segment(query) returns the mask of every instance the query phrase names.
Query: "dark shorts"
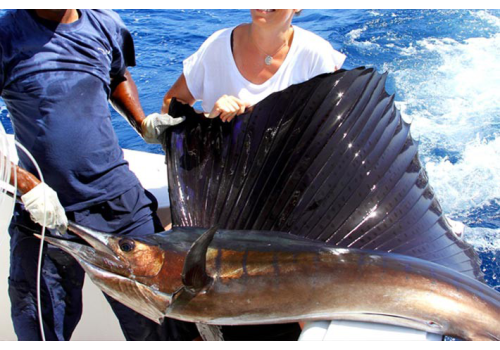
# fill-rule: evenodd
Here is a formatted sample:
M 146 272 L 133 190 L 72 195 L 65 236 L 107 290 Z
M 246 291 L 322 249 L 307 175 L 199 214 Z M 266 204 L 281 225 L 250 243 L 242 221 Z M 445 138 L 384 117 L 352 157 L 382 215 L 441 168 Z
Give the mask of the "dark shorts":
M 21 204 L 17 204 L 9 230 L 11 238 L 11 255 L 9 285 L 13 325 L 19 340 L 41 340 L 40 328 L 38 319 L 36 288 L 38 256 L 40 240 L 32 235 L 40 232 L 41 227 L 33 222 Z M 82 311 L 82 290 L 84 278 L 84 271 L 72 257 L 56 247 L 44 245 L 44 255 L 42 269 L 41 291 L 44 332 L 47 340 L 69 340 L 81 317 Z M 157 201 L 151 194 L 138 185 L 112 200 L 78 211 L 67 213 L 68 219 L 84 226 L 106 233 L 135 234 L 149 234 L 163 231 L 160 221 L 155 213 L 157 206 Z M 126 340 L 190 340 L 197 336 L 197 331 L 193 324 L 166 319 L 161 326 L 135 312 L 105 295 L 118 319 Z

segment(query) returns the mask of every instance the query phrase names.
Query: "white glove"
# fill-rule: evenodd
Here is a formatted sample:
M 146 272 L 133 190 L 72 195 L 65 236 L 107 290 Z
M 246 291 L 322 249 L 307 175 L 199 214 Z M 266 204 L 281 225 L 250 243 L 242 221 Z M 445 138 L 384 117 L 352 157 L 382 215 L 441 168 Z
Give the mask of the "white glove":
M 170 127 L 174 126 L 181 123 L 185 120 L 185 117 L 173 118 L 169 114 L 165 114 L 153 113 L 145 118 L 142 123 L 142 135 L 144 139 L 147 143 L 153 143 L 160 144 L 158 137 L 166 130 Z
M 22 196 L 21 199 L 26 209 L 30 214 L 32 220 L 36 223 L 45 226 L 50 229 L 57 229 L 60 233 L 64 234 L 67 229 L 68 221 L 64 209 L 60 203 L 57 194 L 54 190 L 44 183 L 40 183 L 31 190 Z

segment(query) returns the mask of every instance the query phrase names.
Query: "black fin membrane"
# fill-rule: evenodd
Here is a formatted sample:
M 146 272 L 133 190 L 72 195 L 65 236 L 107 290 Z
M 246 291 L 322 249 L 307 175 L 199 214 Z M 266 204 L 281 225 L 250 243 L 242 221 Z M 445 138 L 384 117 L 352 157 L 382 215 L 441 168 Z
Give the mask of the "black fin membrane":
M 395 252 L 433 261 L 481 280 L 479 258 L 471 246 L 457 238 L 445 218 L 418 157 L 418 146 L 411 137 L 408 124 L 404 122 L 385 88 L 386 75 L 380 75 L 372 69 L 359 68 L 349 71 L 343 70 L 320 76 L 273 94 L 259 103 L 249 112 L 236 118 L 230 123 L 224 123 L 219 119 L 207 119 L 197 113 L 189 106 L 173 101 L 169 112 L 173 117 L 186 116 L 186 121 L 165 133 L 163 140 L 166 157 L 173 224 L 177 226 L 212 227 L 217 223 L 221 229 L 268 230 L 282 231 L 339 246 Z

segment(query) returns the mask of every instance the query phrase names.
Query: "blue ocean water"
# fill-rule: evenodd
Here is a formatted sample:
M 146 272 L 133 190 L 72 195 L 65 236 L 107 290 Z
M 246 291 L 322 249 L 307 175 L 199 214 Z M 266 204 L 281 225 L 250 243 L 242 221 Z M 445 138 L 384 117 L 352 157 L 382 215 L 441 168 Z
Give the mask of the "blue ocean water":
M 419 153 L 429 175 L 431 183 L 448 217 L 467 224 L 465 239 L 478 250 L 483 261 L 482 267 L 489 285 L 500 291 L 498 279 L 500 272 L 500 98 L 500 10 L 305 10 L 292 23 L 319 34 L 347 56 L 344 69 L 365 66 L 389 73 L 387 87 L 389 92 L 395 94 L 397 103 L 405 119 L 412 122 L 412 136 L 420 141 Z M 163 96 L 182 72 L 182 61 L 196 50 L 210 34 L 217 30 L 250 21 L 249 10 L 117 10 L 135 39 L 137 66 L 130 69 L 138 87 L 143 107 L 146 113 L 160 111 Z M 121 116 L 113 112 L 113 123 L 122 147 L 162 154 L 160 146 L 146 145 Z M 12 132 L 7 110 L 0 99 L 0 118 L 7 132 Z

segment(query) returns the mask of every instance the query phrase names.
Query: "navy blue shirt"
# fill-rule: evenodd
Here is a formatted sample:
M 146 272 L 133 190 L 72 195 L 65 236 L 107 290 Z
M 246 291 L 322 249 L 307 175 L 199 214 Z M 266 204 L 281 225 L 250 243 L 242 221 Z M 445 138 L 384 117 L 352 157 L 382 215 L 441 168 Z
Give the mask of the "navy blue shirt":
M 37 17 L 34 12 L 18 10 L 9 12 L 0 18 L 0 93 L 10 113 L 16 138 L 33 155 L 40 167 L 45 180 L 58 194 L 61 203 L 67 211 L 79 210 L 116 197 L 138 184 L 137 178 L 129 169 L 112 126 L 108 101 L 111 90 L 110 85 L 113 79 L 122 79 L 127 67 L 135 65 L 133 39 L 117 14 L 112 11 L 79 10 L 80 18 L 71 24 L 60 24 Z M 37 176 L 36 170 L 23 152 L 19 151 L 20 165 Z

